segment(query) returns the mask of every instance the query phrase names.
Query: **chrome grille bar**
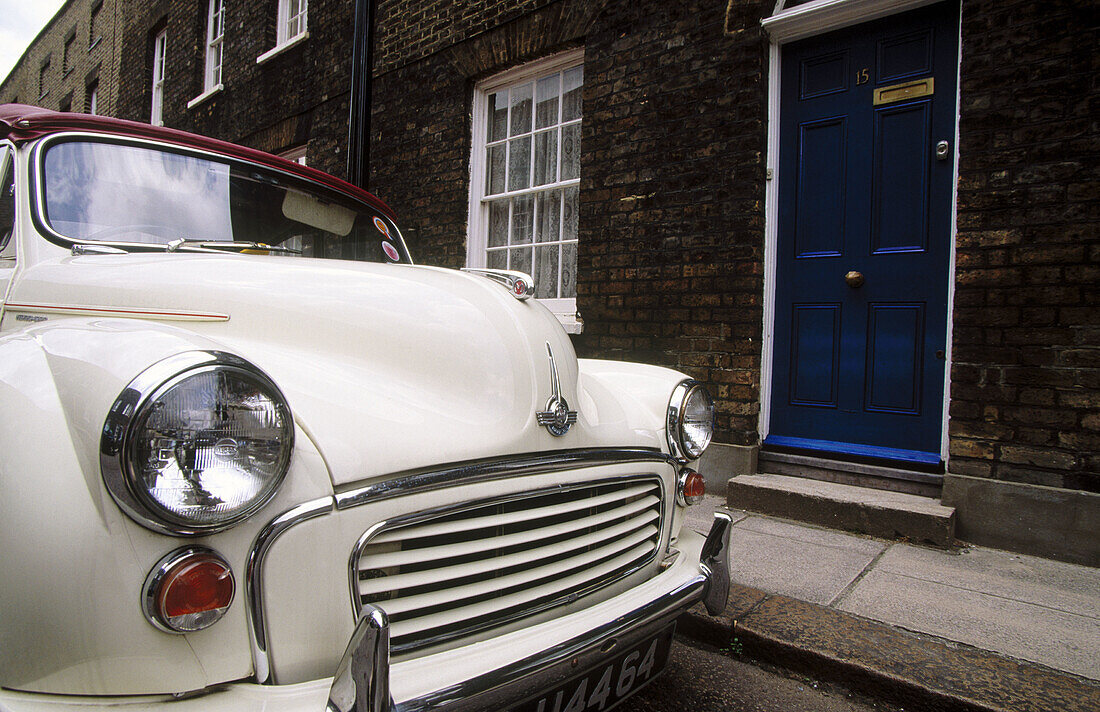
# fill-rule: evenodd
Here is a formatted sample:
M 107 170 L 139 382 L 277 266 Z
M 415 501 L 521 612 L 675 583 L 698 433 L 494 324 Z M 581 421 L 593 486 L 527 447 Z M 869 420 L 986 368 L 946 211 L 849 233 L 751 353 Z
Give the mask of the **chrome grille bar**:
M 383 524 L 363 536 L 353 554 L 351 569 L 355 608 L 374 605 L 390 616 L 393 651 L 397 653 L 443 642 L 520 618 L 598 590 L 641 568 L 655 557 L 661 536 L 663 484 L 655 475 L 607 480 L 537 491 L 453 507 L 437 515 L 417 513 Z

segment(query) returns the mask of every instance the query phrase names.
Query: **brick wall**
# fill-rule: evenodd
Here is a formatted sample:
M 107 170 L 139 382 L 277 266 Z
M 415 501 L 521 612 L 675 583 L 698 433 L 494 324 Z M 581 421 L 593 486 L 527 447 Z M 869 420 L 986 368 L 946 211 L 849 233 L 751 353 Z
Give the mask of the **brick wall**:
M 1036 484 L 1100 491 L 1100 230 L 1100 107 L 1096 81 L 1100 41 L 1095 4 L 1087 1 L 1038 3 L 1001 0 L 969 0 L 963 4 L 960 163 L 950 434 L 951 472 Z
M 42 30 L 0 87 L 0 103 L 16 102 L 56 110 L 89 111 L 90 87 L 96 86 L 97 114 L 115 115 L 119 93 L 120 29 L 126 0 L 69 0 Z M 93 8 L 99 6 L 94 37 L 90 25 Z M 43 73 L 42 68 L 48 60 L 49 66 Z
M 578 304 L 586 326 L 577 346 L 582 355 L 642 361 L 675 367 L 709 384 L 717 399 L 721 443 L 756 444 L 759 401 L 763 279 L 763 224 L 766 81 L 766 50 L 759 22 L 762 3 L 698 0 L 674 3 L 612 2 L 586 40 Z
M 187 104 L 203 94 L 208 0 L 160 1 L 137 4 L 131 14 L 122 51 L 124 63 L 122 117 L 142 121 L 150 119 L 152 88 L 152 40 L 159 29 L 167 28 L 166 72 L 163 115 L 165 125 L 274 152 L 306 145 L 308 164 L 342 177 L 346 174 L 346 143 L 352 30 L 351 5 L 341 0 L 314 0 L 308 5 L 308 38 L 259 64 L 256 59 L 275 47 L 277 2 L 225 2 L 225 35 L 223 55 L 223 89 L 188 109 Z

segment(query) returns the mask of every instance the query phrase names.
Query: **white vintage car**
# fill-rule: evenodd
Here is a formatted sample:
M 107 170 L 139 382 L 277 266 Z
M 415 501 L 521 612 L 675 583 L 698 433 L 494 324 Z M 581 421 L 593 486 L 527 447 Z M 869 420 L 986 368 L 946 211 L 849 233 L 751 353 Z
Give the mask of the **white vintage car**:
M 260 152 L 184 133 L 116 120 L 8 104 L 0 112 L 0 711 L 98 708 L 195 710 L 522 710 L 554 712 L 607 709 L 653 678 L 664 665 L 676 616 L 701 599 L 713 613 L 727 601 L 729 518 L 718 514 L 707 538 L 682 526 L 684 509 L 702 494 L 702 478 L 687 465 L 702 454 L 714 430 L 713 402 L 698 384 L 666 368 L 579 359 L 554 316 L 531 298 L 531 277 L 515 272 L 472 273 L 413 265 L 389 209 L 376 197 L 325 174 Z

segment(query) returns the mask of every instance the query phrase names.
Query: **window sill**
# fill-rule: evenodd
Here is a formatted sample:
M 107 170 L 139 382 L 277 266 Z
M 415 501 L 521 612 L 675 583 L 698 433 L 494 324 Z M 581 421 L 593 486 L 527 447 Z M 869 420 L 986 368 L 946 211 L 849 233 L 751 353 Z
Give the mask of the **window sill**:
M 103 36 L 97 36 L 94 40 L 90 42 L 87 51 L 90 53 L 100 42 Z
M 561 324 L 565 332 L 572 335 L 582 334 L 584 325 L 583 320 L 575 313 L 567 314 L 555 313 L 555 316 Z
M 219 83 L 188 102 L 186 106 L 187 109 L 191 109 L 216 94 L 223 90 L 223 84 Z
M 260 55 L 256 60 L 256 64 L 262 64 L 277 55 L 301 43 L 309 37 L 309 32 L 306 31 L 292 39 Z

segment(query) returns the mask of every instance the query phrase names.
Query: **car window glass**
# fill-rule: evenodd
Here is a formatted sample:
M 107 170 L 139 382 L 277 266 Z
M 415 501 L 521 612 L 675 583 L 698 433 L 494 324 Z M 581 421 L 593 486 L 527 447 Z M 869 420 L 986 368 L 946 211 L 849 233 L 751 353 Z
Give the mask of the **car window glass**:
M 263 253 L 266 247 L 276 254 L 377 262 L 408 262 L 395 225 L 368 206 L 301 179 L 254 164 L 216 160 L 203 156 L 118 143 L 74 140 L 48 145 L 43 163 L 44 185 L 41 198 L 48 227 L 69 240 L 169 245 L 189 242 L 207 246 L 223 243 L 254 247 L 253 252 Z
M 0 149 L 0 201 L 0 255 L 9 256 L 8 244 L 14 231 L 15 211 L 14 184 L 14 171 L 10 152 Z

